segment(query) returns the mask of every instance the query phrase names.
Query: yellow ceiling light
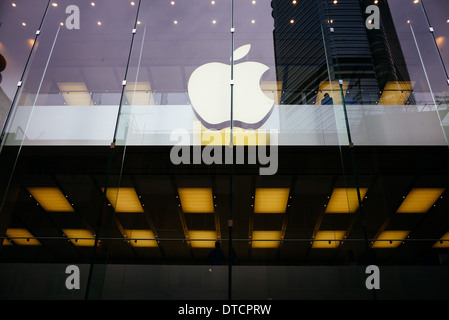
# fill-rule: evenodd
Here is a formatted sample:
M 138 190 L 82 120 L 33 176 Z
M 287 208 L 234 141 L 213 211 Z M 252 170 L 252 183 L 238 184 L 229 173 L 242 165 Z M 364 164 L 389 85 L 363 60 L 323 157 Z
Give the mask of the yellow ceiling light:
M 282 233 L 281 231 L 253 231 L 251 240 L 252 248 L 277 248 L 281 245 L 280 244 Z
M 313 241 L 312 248 L 334 248 L 338 247 L 345 234 L 345 231 L 341 230 L 337 231 L 318 231 L 314 238 L 314 240 L 319 240 L 317 241 Z
M 27 229 L 17 228 L 8 228 L 6 232 L 7 237 L 10 237 L 13 242 L 18 245 L 41 245 L 41 244 L 37 239 L 33 239 L 34 237 Z
M 326 208 L 326 213 L 354 213 L 358 209 L 359 205 L 357 192 L 357 188 L 335 188 L 333 191 L 328 204 Z M 359 188 L 360 194 L 361 199 L 363 199 L 367 192 L 368 188 Z
M 188 213 L 214 213 L 214 207 L 212 189 L 210 188 L 178 188 L 178 192 L 180 199 L 183 212 Z
M 84 246 L 93 247 L 95 244 L 95 238 L 91 232 L 89 230 L 85 229 L 63 229 L 64 234 L 66 235 L 75 246 Z
M 13 244 L 7 239 L 3 239 L 3 246 L 10 246 Z
M 379 102 L 380 105 L 405 105 L 411 93 L 413 92 L 414 82 L 389 81 L 385 86 L 380 99 Z
M 73 208 L 67 200 L 67 199 L 59 189 L 54 187 L 38 187 L 34 188 L 26 188 L 30 193 L 43 208 L 45 211 L 52 212 L 74 212 Z
M 433 245 L 433 248 L 449 248 L 449 232 L 447 232 L 440 240 Z
M 395 230 L 389 231 L 391 230 L 387 231 L 383 231 L 378 237 L 372 246 L 374 248 L 395 248 L 399 246 L 402 242 L 408 235 L 410 231 L 399 230 Z
M 67 105 L 70 106 L 88 106 L 93 105 L 90 94 L 87 88 L 85 83 L 81 82 L 66 82 L 62 83 L 57 83 L 60 91 L 64 98 Z
M 151 84 L 148 82 L 128 82 L 125 89 L 125 94 L 129 104 L 134 105 L 154 105 L 155 103 L 152 91 Z
M 126 237 L 126 238 L 131 239 L 130 242 L 133 247 L 158 247 L 157 240 L 156 242 L 155 237 L 153 231 L 149 230 L 136 230 L 132 229 L 134 230 L 124 230 Z M 148 239 L 150 240 L 145 240 Z
M 194 230 L 190 230 L 189 233 L 189 239 L 191 243 L 192 248 L 214 248 L 215 246 L 215 242 L 218 240 L 218 236 L 216 231 L 208 231 Z
M 446 190 L 443 188 L 413 188 L 409 193 L 397 211 L 397 213 L 426 213 L 432 206 L 442 194 Z
M 117 213 L 118 212 L 139 213 L 143 213 L 144 211 L 136 192 L 134 188 L 108 188 L 106 194 L 108 200 L 111 204 Z M 104 191 L 104 188 L 101 189 Z
M 289 196 L 290 188 L 257 188 L 255 194 L 255 200 L 254 213 L 285 213 Z

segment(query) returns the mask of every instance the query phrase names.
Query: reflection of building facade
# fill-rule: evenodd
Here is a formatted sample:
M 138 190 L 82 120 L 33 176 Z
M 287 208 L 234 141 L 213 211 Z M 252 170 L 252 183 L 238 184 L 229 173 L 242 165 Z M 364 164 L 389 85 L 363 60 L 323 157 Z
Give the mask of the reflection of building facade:
M 319 104 L 323 98 L 323 91 L 334 91 L 333 95 L 341 95 L 337 80 L 343 80 L 343 90 L 346 104 L 374 104 L 380 101 L 382 90 L 412 90 L 407 84 L 410 80 L 404 58 L 399 43 L 387 2 L 381 0 L 379 4 L 381 21 L 379 30 L 367 30 L 365 23 L 368 16 L 365 12 L 366 7 L 373 4 L 372 1 L 362 1 L 354 0 L 335 5 L 333 1 L 320 1 L 309 0 L 298 2 L 293 8 L 290 1 L 272 1 L 275 24 L 274 33 L 278 78 L 283 84 L 283 104 Z M 329 83 L 334 83 L 333 89 Z M 402 103 L 406 104 L 408 97 Z

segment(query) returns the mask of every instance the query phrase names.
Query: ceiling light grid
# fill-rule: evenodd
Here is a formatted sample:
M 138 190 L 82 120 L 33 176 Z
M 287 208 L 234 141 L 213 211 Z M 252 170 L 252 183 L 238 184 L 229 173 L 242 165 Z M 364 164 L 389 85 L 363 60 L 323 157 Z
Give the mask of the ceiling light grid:
M 446 232 L 433 246 L 433 248 L 449 248 L 449 232 Z
M 445 190 L 444 188 L 413 188 L 407 195 L 402 197 L 403 201 L 395 213 L 427 213 L 431 208 L 436 206 L 438 200 L 442 198 Z
M 68 242 L 72 243 L 74 246 L 81 247 L 91 247 L 95 246 L 95 237 L 96 237 L 95 233 L 88 229 L 74 229 L 64 228 L 66 229 L 62 229 L 63 233 L 63 236 L 67 238 Z M 98 240 L 98 245 L 102 243 Z
M 217 197 L 213 194 L 213 189 L 209 187 L 205 188 L 176 187 L 176 194 L 177 206 L 186 241 L 186 242 L 190 248 L 215 248 L 215 242 L 221 239 L 220 225 L 218 211 Z M 184 213 L 189 213 L 193 215 L 197 213 L 213 214 L 214 216 L 215 230 L 189 230 Z
M 136 191 L 133 187 L 121 187 L 117 188 L 107 188 L 106 192 L 106 196 L 110 204 L 116 212 L 127 213 L 143 213 L 145 204 L 141 200 L 141 195 L 138 195 Z M 105 188 L 102 188 L 103 193 L 104 192 Z
M 112 192 L 107 196 L 111 206 L 116 207 L 116 212 L 127 213 L 142 213 L 148 224 L 148 228 L 124 228 L 117 217 L 115 220 L 115 224 L 119 230 L 125 242 L 136 248 L 159 247 L 160 242 L 159 237 L 154 224 L 149 213 L 145 208 L 145 204 L 142 198 L 141 192 L 134 187 L 123 187 L 119 188 L 108 188 Z
M 366 199 L 368 188 L 334 188 L 332 195 L 327 197 L 328 201 L 324 206 L 325 208 L 325 213 L 330 214 L 335 214 L 355 213 L 359 208 L 359 194 L 361 200 Z
M 380 232 L 374 241 L 372 241 L 371 246 L 373 248 L 396 248 L 400 246 L 409 235 L 410 231 L 406 230 L 385 230 L 381 232 Z
M 40 246 L 41 244 L 33 234 L 28 230 L 24 228 L 8 228 L 6 231 L 6 235 L 13 243 L 17 245 L 30 246 Z
M 252 202 L 251 207 L 254 207 L 254 214 L 276 214 L 285 213 L 290 206 L 290 200 L 293 198 L 290 194 L 290 188 L 256 188 L 254 196 L 252 196 Z
M 287 215 L 288 211 L 291 206 L 292 196 L 290 187 L 286 188 L 259 188 L 255 188 L 255 189 L 251 198 L 251 204 L 252 212 L 250 216 L 249 231 L 249 244 L 253 249 L 257 249 L 261 248 L 268 249 L 280 248 L 284 241 L 287 224 Z M 264 215 L 267 214 L 283 214 L 283 220 L 281 230 L 254 230 L 254 216 Z
M 68 195 L 64 194 L 58 187 L 28 187 L 27 190 L 29 193 L 30 198 L 32 198 L 36 201 L 36 205 L 41 207 L 44 210 L 48 212 L 75 212 L 74 203 L 69 199 Z
M 123 232 L 127 243 L 131 244 L 131 246 L 139 248 L 158 247 L 159 243 L 158 236 L 154 234 L 152 230 L 144 229 L 124 229 Z
M 312 246 L 312 248 L 327 249 L 336 248 L 341 244 L 343 243 L 344 239 L 346 239 L 346 235 L 345 237 L 346 231 L 344 230 L 323 230 L 316 232 L 316 234 L 312 237 L 313 241 L 311 242 Z

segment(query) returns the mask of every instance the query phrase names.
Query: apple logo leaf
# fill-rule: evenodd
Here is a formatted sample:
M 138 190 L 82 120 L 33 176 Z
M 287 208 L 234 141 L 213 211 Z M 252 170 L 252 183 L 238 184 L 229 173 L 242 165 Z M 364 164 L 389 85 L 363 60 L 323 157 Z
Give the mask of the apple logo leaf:
M 234 58 L 233 56 L 234 61 L 241 59 L 247 55 L 249 53 L 251 46 L 249 43 L 238 48 L 234 51 Z

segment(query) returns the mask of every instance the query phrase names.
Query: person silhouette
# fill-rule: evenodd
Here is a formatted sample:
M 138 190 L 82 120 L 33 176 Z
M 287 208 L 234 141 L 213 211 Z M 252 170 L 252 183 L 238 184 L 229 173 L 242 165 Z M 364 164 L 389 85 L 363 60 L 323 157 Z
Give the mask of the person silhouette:
M 324 97 L 321 101 L 321 105 L 333 105 L 333 100 L 329 95 L 328 93 L 325 93 Z
M 224 260 L 224 254 L 220 248 L 221 246 L 219 241 L 216 241 L 215 244 L 215 248 L 209 253 L 208 257 L 211 265 L 222 265 Z

